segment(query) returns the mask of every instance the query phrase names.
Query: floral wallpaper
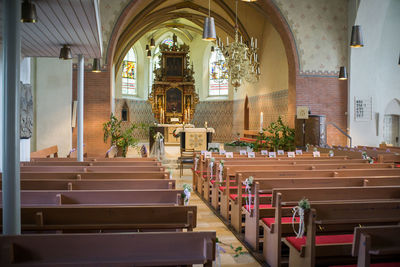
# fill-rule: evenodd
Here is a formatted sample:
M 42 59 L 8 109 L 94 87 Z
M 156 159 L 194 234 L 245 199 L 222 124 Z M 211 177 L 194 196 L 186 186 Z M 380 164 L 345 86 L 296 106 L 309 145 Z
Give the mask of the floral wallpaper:
M 347 20 L 348 10 L 347 12 L 348 0 L 273 0 L 281 11 L 289 25 L 294 35 L 299 55 L 301 75 L 335 75 L 338 71 L 340 66 L 346 65 L 347 59 L 348 40 L 347 35 L 348 31 L 347 26 Z

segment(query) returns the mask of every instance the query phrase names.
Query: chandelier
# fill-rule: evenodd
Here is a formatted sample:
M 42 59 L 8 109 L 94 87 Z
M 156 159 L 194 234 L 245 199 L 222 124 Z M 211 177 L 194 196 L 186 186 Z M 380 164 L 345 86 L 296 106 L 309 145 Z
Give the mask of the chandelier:
M 258 81 L 260 73 L 257 50 L 258 50 L 257 43 L 257 39 L 251 38 L 250 47 L 243 41 L 243 37 L 239 36 L 237 20 L 237 6 L 238 0 L 236 0 L 236 6 L 235 33 L 235 40 L 229 44 L 229 37 L 227 37 L 226 45 L 222 42 L 220 38 L 217 38 L 217 45 L 220 50 L 224 56 L 227 69 L 231 80 L 231 84 L 237 92 L 237 88 L 240 87 L 243 81 L 244 80 L 251 83 L 254 83 Z

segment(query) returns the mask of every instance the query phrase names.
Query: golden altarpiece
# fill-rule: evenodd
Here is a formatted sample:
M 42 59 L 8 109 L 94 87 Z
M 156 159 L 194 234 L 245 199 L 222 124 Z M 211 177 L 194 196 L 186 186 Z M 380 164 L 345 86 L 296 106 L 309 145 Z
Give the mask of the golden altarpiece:
M 200 101 L 195 89 L 193 74 L 194 74 L 193 65 L 190 65 L 189 46 L 185 44 L 178 45 L 176 36 L 173 35 L 173 45 L 162 44 L 159 46 L 161 54 L 159 57 L 159 67 L 154 71 L 155 77 L 152 88 L 152 91 L 149 97 L 150 104 L 151 102 L 153 114 L 160 124 L 187 124 L 192 120 L 196 105 Z

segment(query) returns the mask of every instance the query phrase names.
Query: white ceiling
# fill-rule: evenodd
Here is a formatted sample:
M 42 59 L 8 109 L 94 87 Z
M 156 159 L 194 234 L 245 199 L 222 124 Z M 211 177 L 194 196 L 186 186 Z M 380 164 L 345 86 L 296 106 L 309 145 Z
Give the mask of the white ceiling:
M 21 52 L 23 56 L 46 57 L 58 57 L 61 48 L 64 43 L 70 45 L 73 56 L 81 54 L 88 58 L 100 58 L 102 53 L 101 38 L 101 26 L 98 0 L 33 0 L 32 2 L 36 5 L 37 17 L 37 23 L 23 23 L 21 31 Z M 0 15 L 0 38 L 2 38 L 2 24 Z M 0 1 L 0 10 L 1 8 L 1 1 Z

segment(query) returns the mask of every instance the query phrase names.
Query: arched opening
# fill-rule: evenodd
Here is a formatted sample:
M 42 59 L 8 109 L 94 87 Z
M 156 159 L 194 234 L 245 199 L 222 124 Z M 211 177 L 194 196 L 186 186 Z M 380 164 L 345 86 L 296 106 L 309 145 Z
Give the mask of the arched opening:
M 394 99 L 386 106 L 385 111 L 383 123 L 383 138 L 385 143 L 388 144 L 395 146 L 399 146 L 400 144 L 399 140 L 400 132 L 400 102 L 398 99 Z

